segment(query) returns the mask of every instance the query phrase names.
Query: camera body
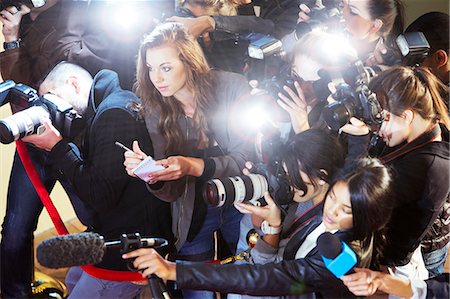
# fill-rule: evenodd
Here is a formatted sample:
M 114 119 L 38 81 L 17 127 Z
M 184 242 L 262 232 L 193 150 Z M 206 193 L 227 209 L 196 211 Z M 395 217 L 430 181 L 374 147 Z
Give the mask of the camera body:
M 22 4 L 27 5 L 31 4 L 33 7 L 38 8 L 43 6 L 46 2 L 46 0 L 0 0 L 0 11 L 1 11 L 9 7 L 13 6 L 20 10 L 21 3 Z
M 335 27 L 335 24 L 339 24 L 342 23 L 342 10 L 341 8 L 342 0 L 322 0 L 323 5 L 319 6 L 314 3 L 317 1 L 313 1 L 310 6 L 310 11 L 308 14 L 309 20 L 302 22 L 297 23 L 295 30 L 295 35 L 298 41 L 304 34 L 312 31 L 320 29 L 328 31 L 332 29 L 331 27 Z M 333 26 L 329 25 L 333 24 Z
M 361 120 L 370 126 L 373 125 L 380 126 L 382 122 L 382 109 L 374 93 L 368 88 L 368 82 L 375 72 L 373 69 L 367 69 L 359 59 L 354 65 L 350 73 L 353 71 L 357 74 L 355 79 L 354 85 L 350 85 L 346 83 L 342 83 L 336 86 L 336 91 L 333 95 L 333 97 L 336 101 L 325 106 L 322 112 L 323 117 L 328 126 L 334 131 L 338 131 L 342 126 L 348 123 L 351 117 L 355 117 Z
M 278 99 L 278 93 L 282 93 L 289 98 L 291 98 L 283 88 L 284 86 L 288 86 L 294 93 L 298 95 L 295 87 L 294 82 L 299 80 L 295 76 L 291 75 L 288 70 L 282 70 L 279 74 L 271 77 L 262 81 L 257 87 L 260 88 L 268 92 L 274 99 Z
M 0 142 L 4 144 L 8 144 L 14 141 L 33 134 L 41 133 L 44 127 L 41 122 L 41 117 L 47 117 L 51 120 L 54 127 L 66 138 L 73 138 L 81 130 L 82 124 L 81 116 L 75 111 L 71 105 L 55 95 L 47 94 L 39 96 L 33 88 L 23 84 L 17 84 L 10 80 L 8 80 L 0 84 L 0 107 L 9 102 L 20 109 L 20 111 L 0 121 Z

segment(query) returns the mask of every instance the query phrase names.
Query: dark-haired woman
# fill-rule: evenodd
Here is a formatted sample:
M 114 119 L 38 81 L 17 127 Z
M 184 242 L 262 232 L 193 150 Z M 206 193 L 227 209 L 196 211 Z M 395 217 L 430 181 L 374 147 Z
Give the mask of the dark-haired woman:
M 262 207 L 254 206 L 250 204 L 236 203 L 236 207 L 241 213 L 246 214 L 241 221 L 241 236 L 246 235 L 248 230 L 254 226 L 260 237 L 255 245 L 249 252 L 248 261 L 253 264 L 263 264 L 282 261 L 286 245 L 291 241 L 291 237 L 310 221 L 321 215 L 323 210 L 323 203 L 331 182 L 339 168 L 343 165 L 343 150 L 338 140 L 323 130 L 315 129 L 309 129 L 292 137 L 286 146 L 281 156 L 283 165 L 293 189 L 293 202 L 283 207 L 287 212 L 286 216 L 282 217 L 280 208 L 267 192 L 265 199 L 268 204 Z M 267 224 L 272 231 L 262 229 Z M 265 224 L 261 225 L 264 220 Z
M 427 272 L 424 268 L 419 245 L 424 236 L 440 212 L 450 193 L 450 155 L 448 142 L 443 140 L 442 132 L 450 127 L 448 111 L 439 93 L 441 83 L 427 68 L 420 68 L 395 67 L 380 74 L 370 82 L 370 87 L 376 94 L 384 113 L 384 119 L 379 132 L 387 147 L 398 147 L 386 154 L 381 151 L 378 155 L 384 163 L 392 166 L 395 171 L 395 176 L 393 185 L 395 198 L 391 201 L 394 209 L 387 233 L 387 246 L 383 253 L 385 264 L 393 266 L 397 266 L 396 271 L 399 275 L 427 279 Z
M 150 173 L 146 179 L 149 191 L 162 200 L 172 202 L 172 229 L 176 239 L 177 259 L 197 261 L 207 261 L 214 258 L 214 231 L 220 230 L 224 239 L 233 253 L 239 234 L 239 222 L 242 216 L 231 204 L 220 207 L 207 207 L 202 197 L 202 184 L 211 178 L 221 178 L 240 174 L 252 151 L 251 139 L 245 138 L 246 133 L 233 118 L 237 109 L 242 109 L 242 105 L 250 87 L 244 77 L 236 74 L 211 70 L 198 43 L 180 23 L 165 23 L 157 27 L 142 42 L 138 55 L 136 94 L 142 99 L 142 112 L 153 144 L 156 163 L 165 169 Z M 128 173 L 134 177 L 133 170 L 145 155 L 139 149 L 136 141 L 133 145 L 134 152 L 129 151 L 125 153 L 125 165 Z M 184 296 L 201 296 L 198 294 L 184 294 Z
M 280 232 L 271 234 L 262 231 L 263 236 L 258 241 L 255 246 L 250 252 L 250 259 L 252 263 L 259 264 L 282 260 L 284 247 L 294 233 L 309 221 L 322 214 L 323 203 L 331 182 L 337 171 L 343 164 L 343 150 L 336 138 L 321 129 L 310 129 L 296 135 L 291 138 L 282 154 L 282 163 L 293 189 L 293 202 L 287 206 L 287 216 L 282 218 L 280 209 L 269 195 L 264 196 L 269 205 L 260 207 L 249 204 L 241 203 L 234 204 L 238 210 L 245 214 L 251 214 L 256 228 L 260 229 L 262 220 Z
M 364 60 L 368 59 L 375 49 L 378 43 L 384 43 L 391 45 L 399 34 L 403 32 L 404 26 L 404 9 L 402 0 L 344 0 L 343 16 L 345 20 L 346 30 L 350 33 L 352 44 L 358 52 L 360 59 Z
M 182 262 L 172 263 L 165 260 L 152 249 L 140 249 L 123 256 L 125 258 L 137 257 L 133 264 L 146 276 L 154 273 L 164 279 L 176 280 L 178 288 L 204 289 L 253 295 L 282 296 L 307 294 L 314 298 L 315 294 L 327 298 L 347 298 L 352 296 L 341 280 L 336 277 L 326 268 L 316 246 L 316 240 L 324 231 L 333 233 L 352 247 L 361 259 L 367 261 L 366 257 L 371 255 L 371 249 L 378 253 L 378 249 L 371 245 L 381 245 L 382 231 L 384 226 L 387 222 L 391 211 L 389 206 L 391 177 L 387 168 L 377 160 L 368 158 L 357 161 L 337 176 L 328 193 L 324 205 L 322 217 L 317 217 L 309 222 L 296 233 L 286 247 L 284 255 L 284 260 L 279 263 L 270 263 L 262 265 L 218 265 L 195 263 L 186 264 Z

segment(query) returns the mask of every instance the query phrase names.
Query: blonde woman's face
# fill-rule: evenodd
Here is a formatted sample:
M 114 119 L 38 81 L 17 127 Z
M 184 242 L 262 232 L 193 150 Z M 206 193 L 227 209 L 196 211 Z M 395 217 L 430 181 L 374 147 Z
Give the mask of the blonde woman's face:
M 151 81 L 157 90 L 165 97 L 174 96 L 175 98 L 187 90 L 186 83 L 186 72 L 184 64 L 180 59 L 177 50 L 167 44 L 162 46 L 148 49 L 146 55 L 146 64 L 148 68 L 149 76 Z

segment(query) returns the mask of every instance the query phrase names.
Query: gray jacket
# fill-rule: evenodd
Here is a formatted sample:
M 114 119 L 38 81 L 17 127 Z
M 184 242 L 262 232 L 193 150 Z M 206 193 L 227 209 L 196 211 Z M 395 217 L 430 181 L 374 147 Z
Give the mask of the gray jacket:
M 251 89 L 245 77 L 238 74 L 218 71 L 213 71 L 212 75 L 216 75 L 214 92 L 216 96 L 217 106 L 212 108 L 208 120 L 209 126 L 215 140 L 223 155 L 216 157 L 200 157 L 205 159 L 205 170 L 202 179 L 217 178 L 240 175 L 246 161 L 250 160 L 253 150 L 252 139 L 239 122 L 233 118 L 239 108 L 241 101 L 245 101 Z M 187 239 L 192 219 L 195 197 L 196 177 L 186 176 L 174 181 L 166 181 L 160 189 L 147 188 L 158 198 L 172 203 L 172 230 L 176 240 L 175 245 L 178 251 Z M 158 128 L 160 116 L 160 112 L 157 108 L 150 116 L 146 117 L 145 122 L 153 144 L 155 160 L 166 158 L 165 150 L 167 142 Z M 193 128 L 192 119 L 181 116 L 178 121 L 182 132 L 186 132 L 186 136 L 189 144 L 194 145 L 198 143 L 198 137 Z M 188 149 L 180 149 L 180 155 L 192 156 Z

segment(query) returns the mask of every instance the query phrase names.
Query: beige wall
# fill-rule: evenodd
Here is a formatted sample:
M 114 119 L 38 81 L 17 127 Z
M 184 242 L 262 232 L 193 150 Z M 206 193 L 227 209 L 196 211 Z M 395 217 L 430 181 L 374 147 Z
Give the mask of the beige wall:
M 0 163 L 1 167 L 0 172 L 0 221 L 4 217 L 6 206 L 6 197 L 9 174 L 12 162 L 13 153 L 15 148 L 13 144 L 9 145 L 0 145 Z M 449 9 L 449 2 L 446 0 L 406 0 L 406 24 L 408 24 L 423 13 L 436 10 L 443 11 L 448 13 Z M 74 214 L 73 210 L 62 188 L 58 184 L 51 196 L 57 207 L 58 211 L 62 214 L 62 219 L 67 220 L 73 218 Z M 52 224 L 46 212 L 44 212 L 39 221 L 38 232 L 51 228 Z M 5 116 L 10 114 L 9 106 L 7 105 L 0 108 L 0 117 L 2 120 Z M 0 36 L 0 43 L 3 44 L 2 36 Z

